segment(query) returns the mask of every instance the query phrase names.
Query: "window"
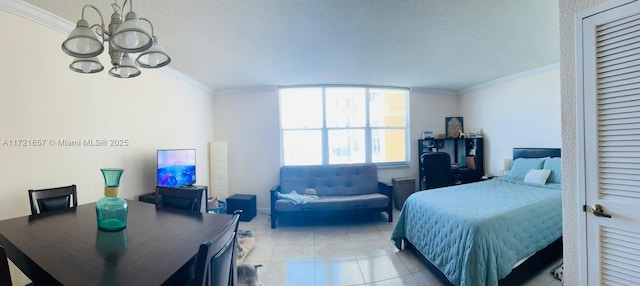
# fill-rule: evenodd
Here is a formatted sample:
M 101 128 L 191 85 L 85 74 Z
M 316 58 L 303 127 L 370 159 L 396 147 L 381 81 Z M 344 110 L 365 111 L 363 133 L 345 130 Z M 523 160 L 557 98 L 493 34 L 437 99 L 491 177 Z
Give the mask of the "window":
M 381 164 L 406 164 L 408 160 L 408 138 L 409 134 L 408 113 L 408 100 L 409 94 L 407 89 L 390 88 L 326 86 L 327 87 L 299 87 L 283 88 L 279 89 L 282 150 L 284 165 L 315 165 L 371 162 Z

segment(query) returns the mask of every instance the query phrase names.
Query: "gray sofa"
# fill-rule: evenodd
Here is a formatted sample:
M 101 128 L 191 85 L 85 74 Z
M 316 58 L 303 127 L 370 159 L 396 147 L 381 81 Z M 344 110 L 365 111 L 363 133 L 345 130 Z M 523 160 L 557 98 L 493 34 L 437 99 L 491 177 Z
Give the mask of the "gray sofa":
M 298 217 L 306 215 L 313 215 L 326 216 L 338 214 L 359 213 L 366 211 L 387 213 L 389 222 L 393 222 L 392 197 L 392 187 L 379 181 L 376 164 L 344 164 L 342 165 L 308 166 L 285 166 L 280 169 L 280 185 L 271 189 L 271 227 L 276 229 L 276 221 L 281 217 L 290 216 Z M 283 194 L 290 194 L 294 191 L 302 196 L 307 189 L 315 189 L 318 198 L 303 203 L 284 198 Z

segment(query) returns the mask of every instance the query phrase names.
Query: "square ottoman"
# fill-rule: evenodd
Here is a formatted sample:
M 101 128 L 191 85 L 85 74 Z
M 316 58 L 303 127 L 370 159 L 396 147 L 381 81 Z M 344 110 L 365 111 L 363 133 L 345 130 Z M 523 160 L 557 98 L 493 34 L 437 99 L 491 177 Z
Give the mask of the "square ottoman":
M 227 198 L 226 202 L 227 206 L 227 214 L 233 214 L 235 210 L 242 210 L 239 220 L 247 222 L 252 220 L 256 215 L 256 195 L 239 194 L 235 194 Z

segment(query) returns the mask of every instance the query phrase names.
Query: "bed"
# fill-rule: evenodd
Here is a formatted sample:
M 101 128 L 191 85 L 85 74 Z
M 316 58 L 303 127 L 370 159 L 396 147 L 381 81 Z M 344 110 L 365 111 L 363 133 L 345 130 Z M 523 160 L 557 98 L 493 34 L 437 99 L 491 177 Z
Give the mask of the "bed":
M 454 285 L 498 285 L 498 281 L 508 275 L 516 265 L 537 252 L 560 239 L 562 232 L 560 149 L 534 148 L 514 148 L 513 153 L 512 169 L 505 177 L 468 184 L 428 190 L 415 193 L 406 200 L 391 237 L 397 248 L 402 249 L 403 243 L 410 246 L 435 267 Z

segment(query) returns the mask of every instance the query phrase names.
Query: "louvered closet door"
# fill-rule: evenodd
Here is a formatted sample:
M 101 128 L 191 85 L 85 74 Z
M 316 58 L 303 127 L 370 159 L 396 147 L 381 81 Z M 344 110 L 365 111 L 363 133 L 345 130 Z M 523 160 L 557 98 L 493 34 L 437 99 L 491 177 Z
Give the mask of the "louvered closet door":
M 583 71 L 582 86 L 583 94 L 578 94 L 583 109 L 579 112 L 581 128 L 578 132 L 580 157 L 584 158 L 579 169 L 579 186 L 585 190 L 586 209 L 585 216 L 586 225 L 588 285 L 640 285 L 640 3 L 636 2 L 604 11 L 583 20 L 582 32 L 583 48 Z M 593 211 L 595 206 L 600 206 L 601 211 Z

